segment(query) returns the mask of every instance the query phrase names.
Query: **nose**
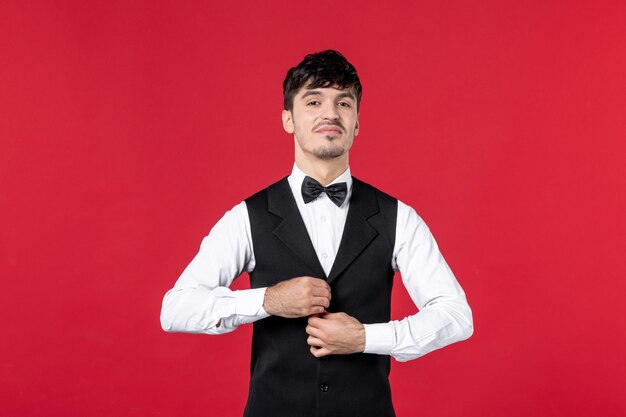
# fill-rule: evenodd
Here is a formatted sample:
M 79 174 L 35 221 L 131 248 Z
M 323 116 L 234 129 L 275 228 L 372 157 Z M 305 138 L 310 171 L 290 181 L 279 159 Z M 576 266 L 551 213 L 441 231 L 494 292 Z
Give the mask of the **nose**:
M 322 117 L 323 119 L 328 120 L 335 120 L 339 118 L 339 115 L 336 106 L 332 103 L 327 103 L 323 108 Z

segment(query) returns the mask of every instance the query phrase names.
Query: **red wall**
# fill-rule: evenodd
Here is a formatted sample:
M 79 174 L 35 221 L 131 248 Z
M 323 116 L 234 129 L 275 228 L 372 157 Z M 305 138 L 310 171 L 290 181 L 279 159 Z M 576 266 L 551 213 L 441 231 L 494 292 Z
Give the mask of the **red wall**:
M 625 260 L 626 213 L 626 4 L 622 1 L 414 1 L 389 6 L 370 1 L 264 2 L 147 1 L 57 2 L 2 1 L 0 10 L 0 310 L 3 324 L 0 348 L 0 408 L 5 416 L 240 416 L 246 397 L 250 327 L 219 337 L 163 333 L 159 324 L 160 299 L 195 254 L 201 240 L 223 213 L 253 192 L 291 172 L 293 141 L 281 129 L 282 80 L 287 69 L 309 52 L 331 47 L 343 51 L 359 70 L 364 86 L 360 131 L 351 156 L 352 172 L 413 206 L 429 224 L 474 309 L 475 335 L 469 340 L 408 363 L 392 363 L 392 384 L 398 416 L 623 416 L 626 412 Z M 414 311 L 398 280 L 393 309 L 396 318 Z

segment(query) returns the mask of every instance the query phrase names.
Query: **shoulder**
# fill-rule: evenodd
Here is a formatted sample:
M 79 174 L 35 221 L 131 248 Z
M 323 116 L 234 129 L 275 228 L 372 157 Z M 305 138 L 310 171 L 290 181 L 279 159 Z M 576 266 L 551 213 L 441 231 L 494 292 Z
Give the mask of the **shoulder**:
M 410 206 L 399 200 L 398 199 L 397 220 L 397 229 L 401 241 L 405 238 L 411 238 L 419 235 L 423 237 L 427 236 L 430 232 L 428 227 L 424 221 L 411 205 Z
M 405 223 L 410 223 L 414 225 L 418 225 L 423 223 L 422 218 L 417 213 L 415 209 L 397 198 L 383 191 L 372 185 L 353 177 L 353 185 L 362 191 L 371 193 L 375 195 L 379 203 L 383 203 L 391 207 L 397 208 L 397 212 L 398 224 Z
M 247 219 L 248 215 L 247 206 L 245 201 L 242 201 L 236 205 L 229 210 L 225 212 L 221 219 L 218 221 L 214 227 L 222 227 L 227 229 L 235 227 L 235 225 L 240 224 L 244 224 Z
M 254 205 L 261 203 L 266 202 L 268 194 L 275 193 L 284 192 L 285 190 L 289 190 L 288 180 L 286 179 L 289 177 L 284 177 L 248 197 L 244 200 L 245 204 Z
M 414 208 L 408 205 L 400 200 L 398 200 L 398 217 L 406 220 L 410 219 L 414 222 L 423 222 L 423 221 Z
M 204 238 L 200 247 L 212 247 L 217 241 L 222 246 L 229 242 L 245 241 L 248 234 L 249 227 L 248 212 L 245 201 L 242 201 L 224 213 L 224 214 L 213 226 L 209 232 Z
M 360 180 L 353 176 L 353 192 L 366 193 L 375 195 L 379 203 L 385 206 L 391 207 L 391 206 L 395 207 L 398 203 L 398 199 L 382 191 L 374 186 L 370 184 Z

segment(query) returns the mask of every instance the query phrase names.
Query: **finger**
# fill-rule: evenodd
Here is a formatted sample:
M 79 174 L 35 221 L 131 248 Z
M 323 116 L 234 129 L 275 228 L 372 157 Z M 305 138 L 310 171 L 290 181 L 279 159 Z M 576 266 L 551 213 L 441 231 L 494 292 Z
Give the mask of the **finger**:
M 326 288 L 330 291 L 330 287 L 327 281 L 324 280 L 319 278 L 312 278 L 311 281 L 312 285 L 316 287 Z
M 307 339 L 307 344 L 311 345 L 309 346 L 320 348 L 324 346 L 325 344 L 321 339 L 311 336 L 310 335 Z
M 318 286 L 314 286 L 311 291 L 312 295 L 317 296 L 330 298 L 331 297 L 331 293 L 329 288 L 322 287 Z
M 316 328 L 321 328 L 319 327 L 323 324 L 323 320 L 321 317 L 315 316 L 310 316 L 308 319 L 308 324 L 313 327 Z
M 330 355 L 331 353 L 328 349 L 323 347 L 319 348 L 315 347 L 311 347 L 310 350 L 314 357 L 318 358 Z
M 336 313 L 326 312 L 323 316 L 319 317 L 322 319 L 331 320 L 335 320 L 340 318 L 343 314 L 344 313 Z
M 317 317 L 326 313 L 325 307 L 321 306 L 314 306 L 309 309 L 309 314 L 306 315 L 309 316 Z
M 308 335 L 318 338 L 322 338 L 322 334 L 321 330 L 310 325 L 308 325 L 305 330 Z
M 326 313 L 325 306 L 313 305 L 314 306 L 304 307 L 297 309 L 296 317 L 316 317 L 321 314 L 325 314 Z
M 328 298 L 322 297 L 314 297 L 312 300 L 312 305 L 316 306 L 329 307 L 330 303 L 330 301 Z

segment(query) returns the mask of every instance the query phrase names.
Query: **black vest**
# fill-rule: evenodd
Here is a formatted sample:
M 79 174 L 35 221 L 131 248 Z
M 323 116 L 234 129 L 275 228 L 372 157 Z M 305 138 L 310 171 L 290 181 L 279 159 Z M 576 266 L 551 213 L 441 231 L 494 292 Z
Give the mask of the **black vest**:
M 349 210 L 337 256 L 329 275 L 325 275 L 314 249 L 286 178 L 245 199 L 249 215 L 256 265 L 250 276 L 251 288 L 265 287 L 298 276 L 312 276 L 327 280 L 331 287 L 332 298 L 328 312 L 346 312 L 363 323 L 380 323 L 390 321 L 390 301 L 394 273 L 390 265 L 394 246 L 397 214 L 397 200 L 354 178 Z M 250 390 L 244 417 L 394 417 L 388 378 L 390 366 L 390 356 L 370 354 L 332 355 L 318 360 L 311 354 L 305 330 L 307 318 L 289 319 L 273 316 L 254 322 L 252 346 Z

